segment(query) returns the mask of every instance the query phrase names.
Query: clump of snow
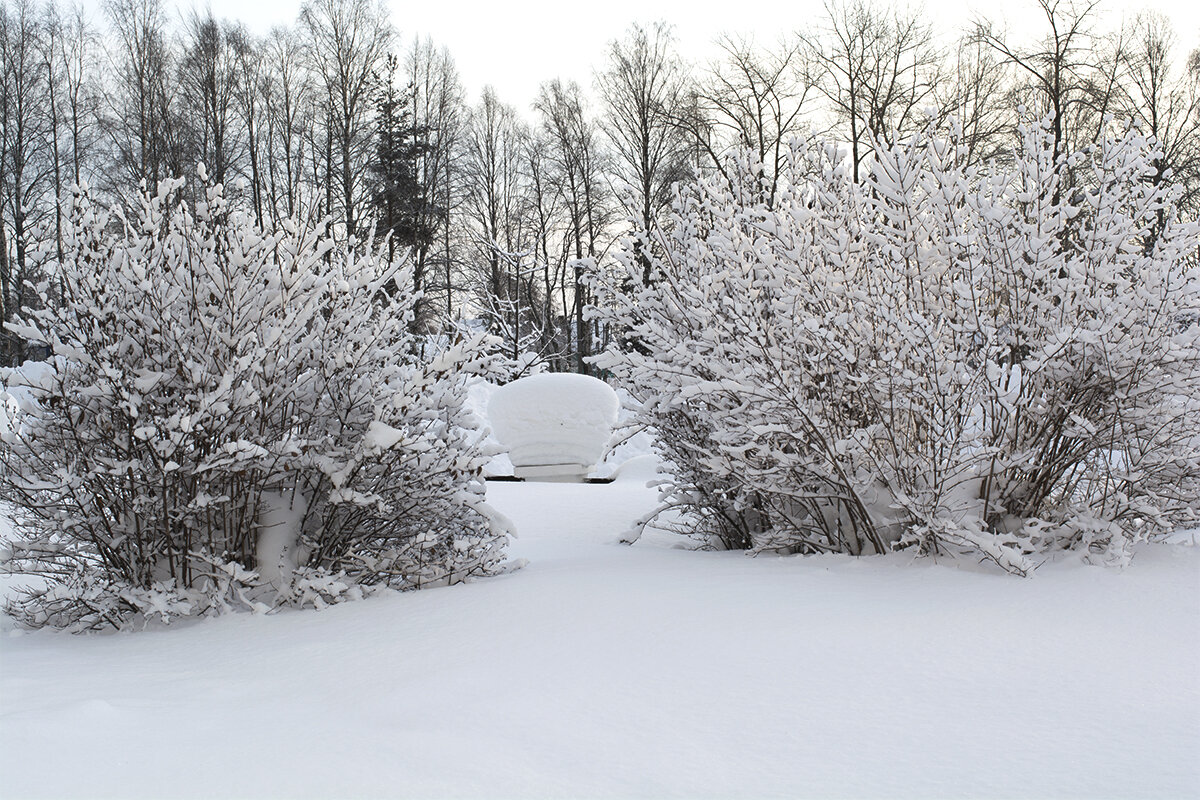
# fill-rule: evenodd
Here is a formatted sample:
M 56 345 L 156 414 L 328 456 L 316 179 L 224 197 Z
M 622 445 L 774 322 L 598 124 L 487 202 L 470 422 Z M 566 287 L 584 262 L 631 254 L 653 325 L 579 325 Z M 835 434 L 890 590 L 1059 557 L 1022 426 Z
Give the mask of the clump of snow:
M 21 414 L 37 408 L 36 396 L 38 387 L 51 378 L 53 367 L 49 362 L 28 361 L 19 367 L 0 367 L 0 439 L 7 433 L 16 431 Z
M 592 474 L 598 478 L 614 477 L 625 462 L 644 456 L 652 456 L 655 464 L 660 463 L 655 453 L 655 436 L 652 430 L 638 420 L 637 415 L 641 405 L 624 387 L 614 387 L 621 405 L 618 414 L 618 423 L 607 447 L 603 461 L 598 465 Z
M 41 361 L 27 361 L 18 367 L 0 367 L 0 391 L 10 395 L 23 409 L 31 407 L 36 404 L 35 397 L 39 389 L 47 384 L 53 377 L 54 367 L 52 363 Z
M 563 373 L 528 376 L 496 389 L 488 401 L 488 415 L 494 435 L 507 448 L 516 476 L 521 477 L 550 479 L 561 478 L 582 478 L 603 456 L 618 418 L 620 404 L 615 391 L 601 380 L 589 376 Z
M 19 405 L 15 397 L 0 389 L 0 439 L 2 439 L 5 433 L 9 431 L 15 430 L 17 423 L 17 418 L 20 412 Z
M 644 486 L 660 478 L 659 469 L 661 462 L 657 457 L 651 454 L 641 454 L 622 461 L 616 465 L 608 476 L 615 481 L 637 482 Z

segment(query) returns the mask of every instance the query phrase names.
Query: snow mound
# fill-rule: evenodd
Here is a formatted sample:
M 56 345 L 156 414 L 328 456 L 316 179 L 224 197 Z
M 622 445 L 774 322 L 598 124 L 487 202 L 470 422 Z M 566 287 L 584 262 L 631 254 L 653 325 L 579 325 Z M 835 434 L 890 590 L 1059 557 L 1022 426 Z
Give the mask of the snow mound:
M 645 485 L 662 477 L 659 471 L 660 459 L 652 454 L 644 454 L 634 456 L 618 464 L 608 477 L 616 481 L 629 482 Z
M 589 376 L 563 373 L 528 376 L 496 389 L 488 402 L 488 416 L 496 439 L 507 449 L 517 477 L 567 480 L 582 478 L 602 456 L 618 418 L 619 401 L 615 391 L 602 381 Z

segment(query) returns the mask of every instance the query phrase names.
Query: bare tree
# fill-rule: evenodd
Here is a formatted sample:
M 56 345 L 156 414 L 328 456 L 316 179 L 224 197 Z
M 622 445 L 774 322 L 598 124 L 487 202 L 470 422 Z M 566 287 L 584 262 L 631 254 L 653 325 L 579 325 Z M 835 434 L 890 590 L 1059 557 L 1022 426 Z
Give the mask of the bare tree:
M 450 214 L 459 202 L 459 184 L 455 172 L 454 155 L 461 136 L 464 122 L 464 94 L 454 61 L 446 48 L 435 48 L 430 38 L 414 39 L 405 62 L 408 82 L 409 102 L 414 130 L 423 143 L 413 168 L 421 196 L 417 205 L 418 225 L 429 232 L 428 240 L 417 245 L 414 254 L 417 271 L 425 277 L 425 293 L 444 297 L 443 313 L 447 320 L 453 317 L 453 299 L 459 283 L 455 275 L 457 260 L 451 245 Z M 426 308 L 433 309 L 431 301 Z
M 946 67 L 948 74 L 939 87 L 936 96 L 936 105 L 944 123 L 954 118 L 959 129 L 960 142 L 966 149 L 965 163 L 974 164 L 1001 156 L 1012 146 L 1016 111 L 1010 89 L 1010 65 L 1004 63 L 993 49 L 973 37 L 959 41 Z
M 304 67 L 307 52 L 298 31 L 277 27 L 269 34 L 264 48 L 262 68 L 258 86 L 265 108 L 265 188 L 267 213 L 273 222 L 297 216 L 310 218 L 316 215 L 315 187 L 312 180 L 305 181 L 306 167 L 314 159 L 305 146 L 314 138 L 306 134 L 315 124 L 315 89 Z
M 264 161 L 269 159 L 268 140 L 264 135 L 266 69 L 261 54 L 264 43 L 251 35 L 241 23 L 227 28 L 226 40 L 232 56 L 237 77 L 234 105 L 244 136 L 244 153 L 248 162 L 251 199 L 256 221 L 262 227 L 266 218 L 266 184 L 264 170 Z
M 476 297 L 485 309 L 496 299 L 509 301 L 515 294 L 510 265 L 502 255 L 526 249 L 528 238 L 523 213 L 527 205 L 523 196 L 522 157 L 528 132 L 512 107 L 500 101 L 491 87 L 485 87 L 479 104 L 471 110 L 464 133 L 461 152 L 467 222 L 475 232 L 477 261 L 483 268 L 477 282 Z
M 608 199 L 604 190 L 603 162 L 598 144 L 595 126 L 587 116 L 581 90 L 574 82 L 564 83 L 557 79 L 542 85 L 535 107 L 541 114 L 543 130 L 547 137 L 554 184 L 564 204 L 568 220 L 567 235 L 574 257 L 573 293 L 569 305 L 564 295 L 564 308 L 572 308 L 574 313 L 574 338 L 569 323 L 565 322 L 568 343 L 575 341 L 576 371 L 586 374 L 589 368 L 585 360 L 591 353 L 594 340 L 591 329 L 584 319 L 584 310 L 589 302 L 583 273 L 590 267 L 594 268 L 601 253 L 600 239 L 609 222 Z
M 42 43 L 42 57 L 46 72 L 50 147 L 53 179 L 55 235 L 57 255 L 61 260 L 63 253 L 63 200 L 67 185 L 79 185 L 83 180 L 84 159 L 91 155 L 99 119 L 95 38 L 82 6 L 76 6 L 65 15 L 56 0 L 49 0 L 44 11 L 44 37 Z
M 801 134 L 813 89 L 810 72 L 804 63 L 804 54 L 797 44 L 781 43 L 775 50 L 759 50 L 751 40 L 723 37 L 718 43 L 725 56 L 714 63 L 694 94 L 696 105 L 692 113 L 682 119 L 693 138 L 705 151 L 710 163 L 724 173 L 723 152 L 731 146 L 751 153 L 759 166 L 758 175 L 766 190 L 768 205 L 773 204 L 778 174 L 790 139 Z
M 10 321 L 32 297 L 25 283 L 32 278 L 29 251 L 33 230 L 53 204 L 55 155 L 52 145 L 50 82 L 45 57 L 47 30 L 32 0 L 16 0 L 12 6 L 0 5 L 0 323 Z M 0 330 L 0 357 L 9 362 L 19 360 L 25 356 L 23 341 L 6 330 Z
M 1189 74 L 1176 72 L 1175 37 L 1168 19 L 1154 13 L 1145 13 L 1137 17 L 1129 31 L 1127 48 L 1123 51 L 1119 108 L 1122 116 L 1133 119 L 1156 140 L 1161 152 L 1154 162 L 1156 172 L 1152 179 L 1156 185 L 1169 179 L 1181 187 L 1180 206 L 1194 211 L 1200 203 L 1200 68 Z M 1192 53 L 1192 61 L 1200 67 L 1200 50 Z
M 835 0 L 827 0 L 825 24 L 814 33 L 801 36 L 813 69 L 812 81 L 826 102 L 847 128 L 843 131 L 851 144 L 854 181 L 860 180 L 860 165 L 877 141 L 887 145 L 911 131 L 921 122 L 920 111 L 933 99 L 933 93 L 940 80 L 939 69 L 941 58 L 935 46 L 932 28 L 916 13 L 891 8 L 882 10 L 863 0 L 849 0 L 845 5 Z
M 112 32 L 113 81 L 105 104 L 108 110 L 105 121 L 113 149 L 115 169 L 108 172 L 108 182 L 126 192 L 143 180 L 152 185 L 163 179 L 183 174 L 188 171 L 178 116 L 172 53 L 166 30 L 162 0 L 108 0 L 105 6 Z
M 634 208 L 629 210 L 643 232 L 654 229 L 660 215 L 671 201 L 671 186 L 689 175 L 687 133 L 677 122 L 686 99 L 685 71 L 682 63 L 674 52 L 670 27 L 661 22 L 648 29 L 634 24 L 624 39 L 610 42 L 607 67 L 595 77 L 605 112 L 603 129 L 612 146 L 617 174 L 634 190 Z M 644 237 L 639 237 L 635 243 L 636 256 L 643 269 L 643 284 L 650 283 L 650 257 L 642 251 Z
M 1018 89 L 1028 111 L 1050 117 L 1054 150 L 1056 157 L 1072 149 L 1076 126 L 1083 127 L 1082 119 L 1089 114 L 1095 118 L 1097 108 L 1095 89 L 1107 83 L 1099 73 L 1093 49 L 1098 40 L 1091 27 L 1092 18 L 1100 0 L 1037 0 L 1046 20 L 1048 30 L 1038 43 L 1022 46 L 1013 43 L 1007 32 L 998 30 L 990 21 L 980 21 L 975 24 L 974 38 L 996 51 L 1023 76 Z
M 327 189 L 330 193 L 330 211 L 338 210 L 347 237 L 355 237 L 368 197 L 361 180 L 370 145 L 371 94 L 376 75 L 381 71 L 394 35 L 384 0 L 309 0 L 302 8 L 301 21 L 309 40 L 309 54 L 325 104 Z
M 89 167 L 94 167 L 94 147 L 99 137 L 101 93 L 99 77 L 98 46 L 96 33 L 81 4 L 76 5 L 64 15 L 55 1 L 47 7 L 48 22 L 53 32 L 50 50 L 48 57 L 59 87 L 54 108 L 62 128 L 60 136 L 66 172 L 71 183 L 78 184 L 87 176 Z
M 556 236 L 561 227 L 563 205 L 561 197 L 555 192 L 550 167 L 550 143 L 544 131 L 537 131 L 526 140 L 524 163 L 527 177 L 533 239 L 533 260 L 540 273 L 542 306 L 539 323 L 542 338 L 537 348 L 554 370 L 567 370 L 569 366 L 565 359 L 567 343 L 566 333 L 556 334 L 559 317 L 555 307 L 556 296 L 562 299 L 562 311 L 566 312 L 566 282 L 569 253 L 566 237 Z M 532 297 L 534 293 L 531 286 L 528 295 Z M 532 271 L 528 279 L 532 281 L 534 276 Z
M 242 148 L 238 102 L 241 95 L 242 66 L 238 50 L 243 39 L 229 23 L 218 22 L 209 11 L 205 16 L 194 12 L 185 24 L 185 44 L 177 71 L 181 94 L 182 116 L 191 132 L 191 148 L 193 157 L 204 164 L 211 179 L 224 185 L 236 167 Z
M 43 36 L 40 42 L 41 56 L 45 72 L 48 105 L 47 110 L 52 179 L 56 256 L 61 260 L 63 253 L 63 229 L 62 206 L 63 191 L 62 172 L 62 141 L 64 133 L 60 113 L 60 102 L 64 84 L 63 73 L 57 58 L 61 40 L 66 34 L 56 5 L 51 1 L 44 9 Z

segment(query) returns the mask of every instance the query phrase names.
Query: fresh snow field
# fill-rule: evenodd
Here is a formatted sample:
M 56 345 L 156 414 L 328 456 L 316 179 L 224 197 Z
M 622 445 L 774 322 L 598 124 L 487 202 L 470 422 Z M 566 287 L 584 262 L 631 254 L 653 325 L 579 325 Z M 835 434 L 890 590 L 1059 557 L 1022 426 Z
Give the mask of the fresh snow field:
M 491 483 L 488 496 L 521 532 L 511 556 L 530 560 L 522 570 L 470 584 L 376 598 L 323 610 L 234 616 L 134 634 L 86 636 L 0 631 L 0 798 L 727 797 L 1186 797 L 1200 795 L 1200 546 L 1148 545 L 1124 571 L 1087 566 L 1072 557 L 1046 564 L 1027 580 L 980 565 L 891 557 L 762 557 L 682 550 L 680 538 L 650 534 L 633 548 L 615 543 L 629 521 L 653 506 L 652 465 L 644 458 L 628 462 L 610 485 Z

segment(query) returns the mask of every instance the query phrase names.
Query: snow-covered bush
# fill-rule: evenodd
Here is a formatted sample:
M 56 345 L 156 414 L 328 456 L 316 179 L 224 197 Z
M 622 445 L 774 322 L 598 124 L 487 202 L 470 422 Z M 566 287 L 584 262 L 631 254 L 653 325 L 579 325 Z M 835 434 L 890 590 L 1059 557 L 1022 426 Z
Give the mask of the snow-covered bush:
M 463 406 L 469 381 L 491 369 L 482 337 L 463 337 L 423 360 L 409 329 L 415 297 L 395 288 L 413 285 L 403 268 L 335 244 L 325 231 L 291 224 L 266 232 L 226 205 L 220 187 L 207 189 L 193 210 L 178 198 L 182 181 L 171 181 L 145 197 L 135 216 L 99 208 L 85 190 L 76 192 L 66 214 L 62 263 L 48 246 L 36 256 L 50 277 L 39 293 L 62 292 L 63 299 L 29 311 L 17 333 L 52 348 L 51 368 L 23 388 L 32 399 L 0 444 L 0 497 L 16 508 L 19 539 L 1 557 L 5 570 L 44 579 L 8 609 L 24 624 L 82 629 L 276 602 L 328 602 L 382 586 L 404 589 L 491 571 L 501 560 L 508 529 L 484 502 L 477 420 Z
M 1056 163 L 1047 129 L 1026 128 L 1013 166 L 967 167 L 953 136 L 923 135 L 879 152 L 871 174 L 857 186 L 836 147 L 795 144 L 774 206 L 756 201 L 754 164 L 735 164 L 732 181 L 713 175 L 680 190 L 651 285 L 631 294 L 609 283 L 595 312 L 628 331 L 624 347 L 613 347 L 596 360 L 641 402 L 641 422 L 656 429 L 673 474 L 663 485 L 663 508 L 681 507 L 726 546 L 807 552 L 876 552 L 903 545 L 980 552 L 1012 572 L 1027 572 L 1031 553 L 1066 546 L 1125 560 L 1130 543 L 1200 511 L 1200 327 L 1195 324 L 1197 224 L 1176 218 L 1170 189 L 1152 182 L 1153 144 L 1132 130 Z M 632 248 L 624 258 L 633 275 Z

